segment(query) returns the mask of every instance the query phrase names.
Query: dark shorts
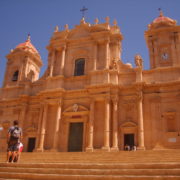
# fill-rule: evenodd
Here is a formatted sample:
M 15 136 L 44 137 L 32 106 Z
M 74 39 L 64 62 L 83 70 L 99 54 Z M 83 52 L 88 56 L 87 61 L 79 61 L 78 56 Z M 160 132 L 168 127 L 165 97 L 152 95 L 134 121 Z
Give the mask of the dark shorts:
M 10 139 L 9 144 L 8 142 L 8 147 L 7 151 L 12 151 L 10 152 L 18 151 L 19 141 L 18 139 Z

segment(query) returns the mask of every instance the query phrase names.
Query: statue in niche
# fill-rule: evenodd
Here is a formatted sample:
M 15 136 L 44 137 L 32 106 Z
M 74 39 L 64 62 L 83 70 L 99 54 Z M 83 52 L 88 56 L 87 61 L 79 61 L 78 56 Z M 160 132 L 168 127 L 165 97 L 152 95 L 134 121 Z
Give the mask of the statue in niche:
M 112 62 L 112 66 L 111 64 L 110 69 L 115 70 L 117 70 L 117 61 L 114 59 Z
M 135 61 L 136 67 L 138 67 L 142 68 L 143 66 L 143 61 L 142 57 L 138 54 L 136 55 L 135 56 Z

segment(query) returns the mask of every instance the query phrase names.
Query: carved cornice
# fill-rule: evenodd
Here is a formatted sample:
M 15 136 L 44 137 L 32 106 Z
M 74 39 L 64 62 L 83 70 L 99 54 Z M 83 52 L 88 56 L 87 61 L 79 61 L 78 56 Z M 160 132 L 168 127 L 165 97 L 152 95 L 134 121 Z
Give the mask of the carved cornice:
M 113 104 L 114 104 L 118 103 L 119 99 L 118 95 L 112 95 L 111 97 Z
M 38 92 L 38 96 L 43 97 L 54 97 L 55 96 L 62 97 L 65 91 L 63 88 L 58 88 L 54 89 L 50 89 L 42 91 L 39 93 Z

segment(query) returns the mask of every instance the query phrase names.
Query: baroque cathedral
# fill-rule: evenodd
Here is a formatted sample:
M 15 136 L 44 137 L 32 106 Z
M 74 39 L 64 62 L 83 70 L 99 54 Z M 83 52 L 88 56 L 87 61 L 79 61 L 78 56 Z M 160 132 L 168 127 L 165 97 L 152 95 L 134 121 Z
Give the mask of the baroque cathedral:
M 47 47 L 48 53 L 48 65 L 44 74 L 39 78 L 40 69 L 42 65 L 42 61 L 39 53 L 31 42 L 30 37 L 23 43 L 18 45 L 6 56 L 7 62 L 3 85 L 0 89 L 0 124 L 1 128 L 0 135 L 0 151 L 6 151 L 7 146 L 6 142 L 7 130 L 12 124 L 13 120 L 18 120 L 23 130 L 23 137 L 24 151 L 52 151 L 65 152 L 82 151 L 86 152 L 101 151 L 118 151 L 123 150 L 125 145 L 136 146 L 138 150 L 180 148 L 180 38 L 180 26 L 178 26 L 176 21 L 163 15 L 161 10 L 159 16 L 152 21 L 145 32 L 145 38 L 149 52 L 150 65 L 150 69 L 146 70 L 143 69 L 143 58 L 139 55 L 135 55 L 135 67 L 128 63 L 124 64 L 121 58 L 122 49 L 121 44 L 123 37 L 115 20 L 111 26 L 107 17 L 104 23 L 99 23 L 97 18 L 94 24 L 87 23 L 83 17 L 79 24 L 70 30 L 66 24 L 62 32 L 56 27 L 54 32 Z

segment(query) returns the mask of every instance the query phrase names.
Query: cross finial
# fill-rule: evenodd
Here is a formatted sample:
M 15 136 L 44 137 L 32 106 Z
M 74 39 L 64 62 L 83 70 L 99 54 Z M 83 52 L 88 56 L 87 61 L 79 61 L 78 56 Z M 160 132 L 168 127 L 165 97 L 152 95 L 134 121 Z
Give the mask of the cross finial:
M 27 41 L 28 41 L 32 40 L 30 38 L 30 33 L 28 33 Z
M 87 9 L 84 5 L 82 9 L 79 10 L 82 12 L 82 17 L 85 17 L 85 11 L 89 10 L 88 9 L 88 7 Z
M 163 13 L 161 8 L 158 8 L 160 14 L 159 15 L 161 18 L 163 15 Z

